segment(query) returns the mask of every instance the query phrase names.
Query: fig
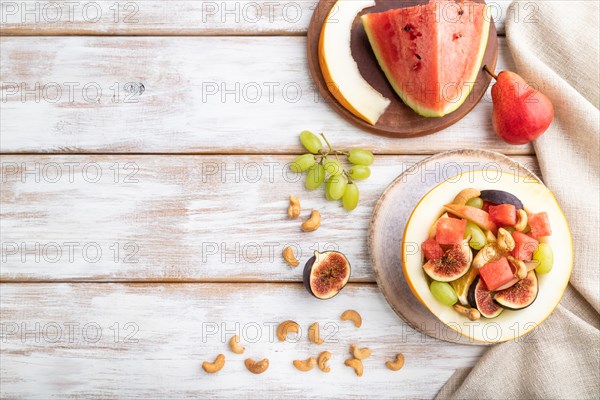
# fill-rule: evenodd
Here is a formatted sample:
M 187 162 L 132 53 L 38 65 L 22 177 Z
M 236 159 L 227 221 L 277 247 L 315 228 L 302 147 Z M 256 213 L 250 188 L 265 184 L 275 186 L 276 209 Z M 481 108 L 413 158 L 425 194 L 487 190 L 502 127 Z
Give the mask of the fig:
M 480 196 L 484 200 L 497 205 L 502 204 L 513 204 L 518 211 L 524 209 L 523 204 L 520 199 L 508 192 L 499 190 L 482 190 Z
M 304 284 L 308 292 L 315 297 L 323 300 L 333 298 L 345 287 L 349 280 L 351 271 L 351 265 L 345 256 L 341 252 L 331 251 L 320 253 L 316 251 L 313 256 L 307 262 L 304 269 L 303 278 Z
M 491 319 L 496 317 L 501 314 L 504 309 L 493 300 L 492 293 L 487 288 L 483 280 L 478 275 L 470 286 L 468 297 L 468 301 L 471 306 L 479 311 L 483 317 Z
M 469 239 L 465 239 L 461 244 L 451 246 L 447 249 L 442 257 L 428 261 L 423 267 L 426 274 L 434 280 L 441 282 L 450 282 L 458 279 L 465 275 L 470 268 L 473 257 L 469 244 L 470 236 Z
M 536 273 L 532 270 L 527 274 L 526 278 L 519 281 L 515 284 L 507 289 L 497 292 L 494 296 L 494 301 L 504 308 L 515 310 L 519 310 L 527 307 L 533 303 L 537 297 L 539 287 Z

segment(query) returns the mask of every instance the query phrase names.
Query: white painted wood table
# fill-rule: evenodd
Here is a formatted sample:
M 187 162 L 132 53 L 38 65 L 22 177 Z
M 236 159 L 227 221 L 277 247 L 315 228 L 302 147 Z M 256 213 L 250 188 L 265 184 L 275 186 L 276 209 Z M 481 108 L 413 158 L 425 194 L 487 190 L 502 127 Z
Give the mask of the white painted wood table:
M 463 121 L 433 136 L 403 140 L 384 138 L 361 132 L 335 114 L 317 95 L 306 66 L 305 33 L 316 0 L 274 1 L 95 1 L 63 2 L 2 0 L 1 52 L 1 243 L 1 398 L 303 398 L 431 398 L 457 368 L 473 366 L 484 349 L 435 341 L 412 330 L 391 311 L 377 288 L 366 245 L 366 233 L 372 207 L 386 186 L 407 167 L 436 152 L 465 147 L 498 150 L 537 170 L 531 146 L 508 146 L 496 138 L 491 127 L 491 103 L 488 95 Z M 285 172 L 285 165 L 301 152 L 297 134 L 302 130 L 324 131 L 337 145 L 369 147 L 378 155 L 372 178 L 361 185 L 363 197 L 359 209 L 351 214 L 324 200 L 322 193 L 305 191 L 301 182 Z M 305 261 L 314 249 L 337 248 L 346 253 L 354 265 L 351 283 L 337 298 L 323 303 L 309 297 L 301 284 L 301 268 L 290 269 L 279 256 L 286 244 L 296 245 Z M 327 336 L 327 344 L 317 347 L 305 339 L 282 344 L 272 338 L 275 323 L 294 318 L 304 328 L 318 320 Z M 307 235 L 286 218 L 287 195 L 297 193 L 306 209 L 317 208 L 323 213 L 322 229 Z M 327 348 L 334 354 L 331 373 L 296 371 L 290 362 Z M 374 350 L 361 379 L 342 364 L 350 343 L 366 344 Z M 242 364 L 246 356 L 271 359 L 271 368 L 263 375 L 251 375 Z M 213 376 L 202 372 L 201 362 L 220 353 L 227 355 L 225 370 Z M 340 312 L 353 307 L 362 313 L 365 325 L 359 330 L 339 321 Z M 226 341 L 237 330 L 248 351 L 238 357 L 227 350 Z M 407 357 L 404 369 L 392 374 L 382 364 L 399 351 Z M 499 68 L 513 68 L 504 37 L 499 38 Z M 508 1 L 497 4 L 500 34 Z

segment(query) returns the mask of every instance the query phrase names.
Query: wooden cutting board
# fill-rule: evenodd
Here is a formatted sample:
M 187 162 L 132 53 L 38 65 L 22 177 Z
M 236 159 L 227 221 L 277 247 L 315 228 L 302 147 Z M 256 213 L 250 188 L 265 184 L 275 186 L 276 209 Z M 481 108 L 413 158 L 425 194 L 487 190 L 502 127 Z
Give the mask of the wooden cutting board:
M 542 181 L 535 174 L 522 165 L 499 153 L 481 150 L 458 150 L 438 154 L 412 166 L 392 182 L 384 192 L 374 208 L 369 228 L 368 242 L 371 259 L 378 285 L 391 308 L 414 329 L 424 335 L 449 342 L 473 345 L 487 345 L 485 343 L 472 340 L 450 329 L 429 311 L 413 294 L 404 277 L 401 258 L 401 245 L 406 223 L 414 208 L 424 195 L 443 181 L 465 172 L 488 171 L 492 173 L 501 170 L 523 177 L 530 177 L 537 181 Z
M 363 14 L 386 11 L 390 9 L 410 6 L 427 3 L 429 1 L 399 0 L 376 0 L 376 6 L 364 10 L 357 17 L 353 23 L 351 44 L 352 53 L 362 75 L 370 84 L 384 96 L 393 102 L 374 126 L 355 116 L 344 108 L 329 91 L 320 68 L 318 54 L 318 44 L 323 24 L 337 0 L 320 0 L 314 12 L 307 34 L 307 46 L 309 70 L 323 99 L 337 112 L 347 120 L 362 129 L 377 134 L 399 138 L 419 136 L 431 134 L 441 130 L 455 123 L 461 119 L 474 108 L 486 92 L 491 80 L 488 74 L 481 70 L 477 78 L 473 91 L 463 105 L 454 112 L 440 118 L 422 117 L 406 106 L 394 91 L 380 67 L 374 55 L 359 17 Z M 483 64 L 495 69 L 497 60 L 498 48 L 497 32 L 493 21 L 491 21 L 488 44 L 483 60 Z

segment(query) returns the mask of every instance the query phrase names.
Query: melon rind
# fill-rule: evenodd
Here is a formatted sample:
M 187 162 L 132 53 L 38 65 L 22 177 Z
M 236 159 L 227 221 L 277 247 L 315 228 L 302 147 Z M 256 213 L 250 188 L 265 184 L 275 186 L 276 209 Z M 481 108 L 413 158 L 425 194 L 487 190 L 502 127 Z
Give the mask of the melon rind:
M 440 109 L 426 107 L 416 102 L 401 89 L 401 85 L 395 80 L 388 66 L 384 61 L 381 50 L 375 38 L 369 18 L 369 13 L 360 17 L 369 41 L 378 62 L 389 82 L 402 101 L 418 114 L 425 117 L 441 117 L 457 110 L 464 103 L 471 93 L 475 85 L 477 77 L 481 70 L 481 65 L 486 51 L 489 35 L 491 21 L 483 24 L 479 46 L 476 56 L 478 67 L 473 69 L 469 75 L 465 79 L 465 88 L 461 91 L 462 97 L 456 101 L 443 103 L 444 107 Z M 487 3 L 483 8 L 484 15 L 490 15 Z

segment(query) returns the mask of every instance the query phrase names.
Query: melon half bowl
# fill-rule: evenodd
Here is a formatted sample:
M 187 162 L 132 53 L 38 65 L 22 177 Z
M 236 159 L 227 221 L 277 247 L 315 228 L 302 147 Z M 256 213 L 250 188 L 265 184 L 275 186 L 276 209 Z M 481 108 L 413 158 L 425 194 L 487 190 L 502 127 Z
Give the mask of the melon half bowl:
M 520 177 L 510 173 L 494 171 L 487 175 L 484 170 L 476 173 L 472 171 L 448 179 L 431 190 L 422 198 L 413 211 L 407 222 L 401 247 L 404 275 L 410 288 L 419 301 L 441 321 L 451 329 L 475 341 L 489 343 L 497 343 L 515 339 L 531 331 L 546 319 L 558 305 L 568 284 L 573 264 L 573 247 L 571 234 L 565 217 L 553 194 L 541 183 L 530 177 Z M 548 274 L 538 274 L 539 290 L 537 298 L 529 307 L 517 311 L 505 310 L 497 317 L 492 319 L 482 318 L 476 321 L 471 321 L 457 312 L 451 307 L 438 302 L 431 293 L 429 287 L 430 280 L 423 270 L 424 259 L 420 245 L 428 238 L 430 226 L 443 214 L 442 206 L 452 202 L 455 196 L 462 190 L 468 188 L 476 188 L 480 190 L 502 190 L 512 193 L 522 201 L 526 211 L 535 213 L 548 212 L 553 234 L 540 240 L 549 243 L 554 253 L 554 266 Z

